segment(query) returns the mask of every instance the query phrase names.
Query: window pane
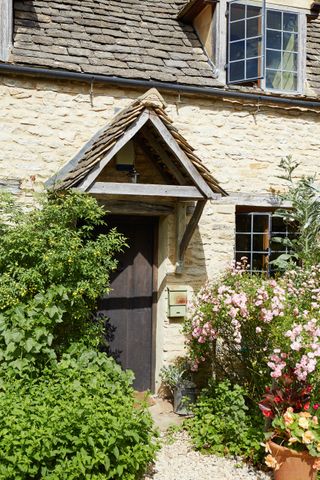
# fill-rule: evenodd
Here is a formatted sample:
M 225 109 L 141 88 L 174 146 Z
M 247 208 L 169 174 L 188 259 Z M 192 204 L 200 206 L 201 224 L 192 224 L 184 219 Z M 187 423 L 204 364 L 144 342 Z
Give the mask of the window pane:
M 263 232 L 268 231 L 268 224 L 269 216 L 265 215 L 254 215 L 253 224 L 253 232 Z
M 247 8 L 247 16 L 248 18 L 261 15 L 261 8 L 257 6 L 252 6 L 248 5 Z
M 233 41 L 240 40 L 245 38 L 245 21 L 238 21 L 240 22 L 231 23 L 230 26 L 230 40 Z
M 274 70 L 266 70 L 266 87 L 268 88 L 281 90 L 282 86 L 282 79 L 281 72 Z
M 286 232 L 286 228 L 287 228 L 282 217 L 276 216 L 272 216 L 272 232 Z
M 232 81 L 243 80 L 245 77 L 245 62 L 243 61 L 238 61 L 240 62 L 236 62 L 230 63 L 230 80 Z
M 298 35 L 293 33 L 288 33 L 284 32 L 283 35 L 283 50 L 288 51 L 298 51 Z
M 253 254 L 252 267 L 253 270 L 257 270 L 259 271 L 263 270 L 267 270 L 268 264 L 268 256 L 264 254 Z
M 254 58 L 256 59 L 247 60 L 246 65 L 246 78 L 249 79 L 253 79 L 259 77 L 259 72 L 260 58 Z
M 266 55 L 266 66 L 267 68 L 276 69 L 281 69 L 281 52 L 276 50 L 267 50 Z
M 283 89 L 287 91 L 296 91 L 297 89 L 297 74 L 289 72 L 284 72 L 282 73 L 283 79 L 282 78 L 283 85 Z
M 254 234 L 253 237 L 253 251 L 261 251 L 268 250 L 269 244 L 269 235 L 267 234 Z
M 250 253 L 244 252 L 236 252 L 236 260 L 237 262 L 241 262 L 241 260 L 243 257 L 247 258 L 247 260 L 250 264 Z
M 283 70 L 292 71 L 297 71 L 298 65 L 298 55 L 297 53 L 285 52 L 283 54 Z
M 271 30 L 267 30 L 267 48 L 275 49 L 277 50 L 281 50 L 281 32 Z
M 258 18 L 253 18 L 248 20 L 247 23 L 247 38 L 259 36 L 260 35 L 261 27 L 261 17 L 256 17 Z
M 267 28 L 279 30 L 283 29 L 282 28 L 282 12 L 268 10 L 267 15 Z
M 242 19 L 246 18 L 245 17 L 245 5 L 237 3 L 235 3 L 230 5 L 231 10 L 230 14 L 231 18 L 231 21 Z
M 293 13 L 284 13 L 283 18 L 283 29 L 289 31 L 298 32 L 298 15 Z
M 249 58 L 254 57 L 259 57 L 257 56 L 261 55 L 261 42 L 260 38 L 255 38 L 253 39 L 247 40 L 247 50 L 246 57 Z
M 251 235 L 249 234 L 238 234 L 236 238 L 236 250 L 239 251 L 246 252 L 250 252 L 251 250 Z
M 240 42 L 235 42 L 230 44 L 230 60 L 233 61 L 237 60 L 244 59 L 245 55 L 245 42 L 243 41 L 238 41 Z
M 272 252 L 286 252 L 287 246 L 282 243 L 277 241 L 277 242 L 272 239 L 274 238 L 271 238 L 271 248 Z M 274 235 L 272 231 L 272 237 L 282 238 L 283 240 L 286 238 L 286 234 L 285 233 L 281 233 Z
M 251 231 L 251 217 L 250 215 L 242 214 L 237 214 L 236 217 L 236 231 L 239 232 L 246 232 L 250 233 Z

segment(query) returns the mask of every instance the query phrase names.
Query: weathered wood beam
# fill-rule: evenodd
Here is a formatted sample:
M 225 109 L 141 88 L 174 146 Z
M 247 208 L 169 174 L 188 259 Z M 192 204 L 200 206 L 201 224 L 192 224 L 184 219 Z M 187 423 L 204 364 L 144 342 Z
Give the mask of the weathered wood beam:
M 158 154 L 161 160 L 168 169 L 172 176 L 177 180 L 180 185 L 184 185 L 186 183 L 186 179 L 176 166 L 168 154 L 159 142 L 147 128 L 147 126 L 142 130 L 142 134 L 148 142 L 150 147 Z
M 188 199 L 193 200 L 198 200 L 203 199 L 203 196 L 196 187 L 190 186 L 163 185 L 153 184 L 118 183 L 112 182 L 106 183 L 102 182 L 95 182 L 87 191 L 90 193 L 96 195 L 114 195 L 135 196 L 144 197 L 142 196 L 157 197 L 166 197 Z
M 112 214 L 136 215 L 153 216 L 166 216 L 174 213 L 174 206 L 166 204 L 158 204 L 134 201 L 120 201 L 122 200 L 114 201 L 110 200 L 105 201 L 101 200 L 99 202 L 106 210 Z
M 150 149 L 146 143 L 144 137 L 143 139 L 142 135 L 137 135 L 135 139 L 135 141 L 140 148 L 146 156 L 151 162 L 155 169 L 159 172 L 162 177 L 162 178 L 166 184 L 171 184 L 172 182 L 172 177 L 166 172 L 162 169 L 161 169 L 157 160 L 152 153 Z
M 9 58 L 10 49 L 12 45 L 13 19 L 13 0 L 0 0 L 0 60 L 6 62 Z
M 166 143 L 169 148 L 174 154 L 178 160 L 192 179 L 194 183 L 204 195 L 208 199 L 214 198 L 214 194 L 203 178 L 198 171 L 191 161 L 184 152 L 166 127 L 162 122 L 157 115 L 151 112 L 150 115 L 150 121 Z
M 120 150 L 123 146 L 127 144 L 137 133 L 149 119 L 149 112 L 144 111 L 137 119 L 126 131 L 122 136 L 111 149 L 105 157 L 98 163 L 87 177 L 82 181 L 78 187 L 80 190 L 87 191 L 101 172 Z
M 261 194 L 257 193 L 238 192 L 230 192 L 227 197 L 221 197 L 217 198 L 215 203 L 222 204 L 234 204 L 240 206 L 265 207 L 272 208 L 285 207 L 289 207 L 291 206 L 290 202 L 281 202 L 281 198 L 277 194 L 269 193 L 265 193 L 261 192 Z
M 181 274 L 183 270 L 184 264 L 184 258 L 186 250 L 188 246 L 196 228 L 198 224 L 207 201 L 207 200 L 198 201 L 194 212 L 187 226 L 179 246 L 176 264 L 175 274 Z

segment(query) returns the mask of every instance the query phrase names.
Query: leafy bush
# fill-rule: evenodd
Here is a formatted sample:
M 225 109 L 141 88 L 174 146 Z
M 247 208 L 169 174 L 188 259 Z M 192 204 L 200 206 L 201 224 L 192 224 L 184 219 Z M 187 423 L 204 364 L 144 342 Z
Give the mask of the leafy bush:
M 92 314 L 96 308 L 97 300 L 108 291 L 110 273 L 116 266 L 115 254 L 121 250 L 124 244 L 124 238 L 113 229 L 103 235 L 97 235 L 95 230 L 104 223 L 105 211 L 98 204 L 96 200 L 88 195 L 73 192 L 52 194 L 42 202 L 41 208 L 24 213 L 16 212 L 11 200 L 0 202 L 0 211 L 2 215 L 0 253 L 0 367 L 20 375 L 30 375 L 31 371 L 38 372 L 49 362 L 55 361 L 73 342 L 81 340 L 89 345 L 97 346 L 101 337 L 102 322 L 92 322 Z
M 124 238 L 113 229 L 103 236 L 98 234 L 99 227 L 104 224 L 105 212 L 91 196 L 74 192 L 53 194 L 43 201 L 41 208 L 28 212 L 21 212 L 10 198 L 0 196 L 0 412 L 0 478 L 6 480 L 65 480 L 136 479 L 152 459 L 156 448 L 151 418 L 144 408 L 134 408 L 131 374 L 123 372 L 119 366 L 104 353 L 98 353 L 102 338 L 104 319 L 94 315 L 98 299 L 109 289 L 109 274 L 116 266 L 115 254 L 124 247 Z
M 194 445 L 197 449 L 211 453 L 220 454 L 241 455 L 250 460 L 257 461 L 261 452 L 260 443 L 264 437 L 262 431 L 262 425 L 257 416 L 252 416 L 252 408 L 250 417 L 249 409 L 245 402 L 244 391 L 240 386 L 236 385 L 233 388 L 228 380 L 217 384 L 211 383 L 208 389 L 202 391 L 197 403 L 193 409 L 194 417 L 187 420 L 185 423 Z
M 289 248 L 290 253 L 281 255 L 274 262 L 278 267 L 285 270 L 292 267 L 295 262 L 301 263 L 304 267 L 320 263 L 320 189 L 316 182 L 316 176 L 304 176 L 296 182 L 293 175 L 299 164 L 293 161 L 291 157 L 287 157 L 281 161 L 280 166 L 284 172 L 281 178 L 288 183 L 288 191 L 280 195 L 281 200 L 289 202 L 293 208 L 277 210 L 277 215 L 281 216 L 286 223 L 295 225 L 297 236 L 293 239 L 274 238 L 273 241 L 277 241 Z
M 115 362 L 103 354 L 84 349 L 74 353 L 78 348 L 74 345 L 73 352 L 64 355 L 60 362 L 54 367 L 44 371 L 42 376 L 29 382 L 18 379 L 8 383 L 0 394 L 0 433 L 1 437 L 0 460 L 0 478 L 4 480 L 21 480 L 34 479 L 55 480 L 74 479 L 78 480 L 135 479 L 152 459 L 156 448 L 153 436 L 151 417 L 143 408 L 134 409 L 131 386 L 131 374 L 123 372 Z

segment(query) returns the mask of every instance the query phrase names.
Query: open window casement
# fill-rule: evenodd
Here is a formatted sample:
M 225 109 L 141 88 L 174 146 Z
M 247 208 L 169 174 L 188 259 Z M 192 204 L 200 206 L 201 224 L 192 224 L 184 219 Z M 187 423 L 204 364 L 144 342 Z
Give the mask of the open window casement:
M 231 0 L 227 6 L 228 36 L 228 49 L 227 76 L 229 84 L 235 84 L 256 81 L 265 78 L 265 34 L 266 4 L 265 0 L 254 4 L 245 0 Z
M 292 10 L 285 6 L 281 7 L 265 0 L 261 0 L 259 3 L 248 0 L 230 0 L 227 4 L 227 39 L 227 83 L 232 84 L 239 84 L 259 82 L 259 86 L 267 90 L 283 92 L 297 92 L 303 90 L 303 53 L 305 48 L 303 36 L 305 16 L 300 12 Z

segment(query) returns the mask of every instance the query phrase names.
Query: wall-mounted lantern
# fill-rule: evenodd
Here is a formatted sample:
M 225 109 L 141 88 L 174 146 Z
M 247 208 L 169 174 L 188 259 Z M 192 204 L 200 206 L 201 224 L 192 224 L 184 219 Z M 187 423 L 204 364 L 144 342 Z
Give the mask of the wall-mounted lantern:
M 182 287 L 176 286 L 168 287 L 168 317 L 172 318 L 175 317 L 185 317 L 187 313 L 187 300 L 188 302 L 187 288 L 183 286 Z

